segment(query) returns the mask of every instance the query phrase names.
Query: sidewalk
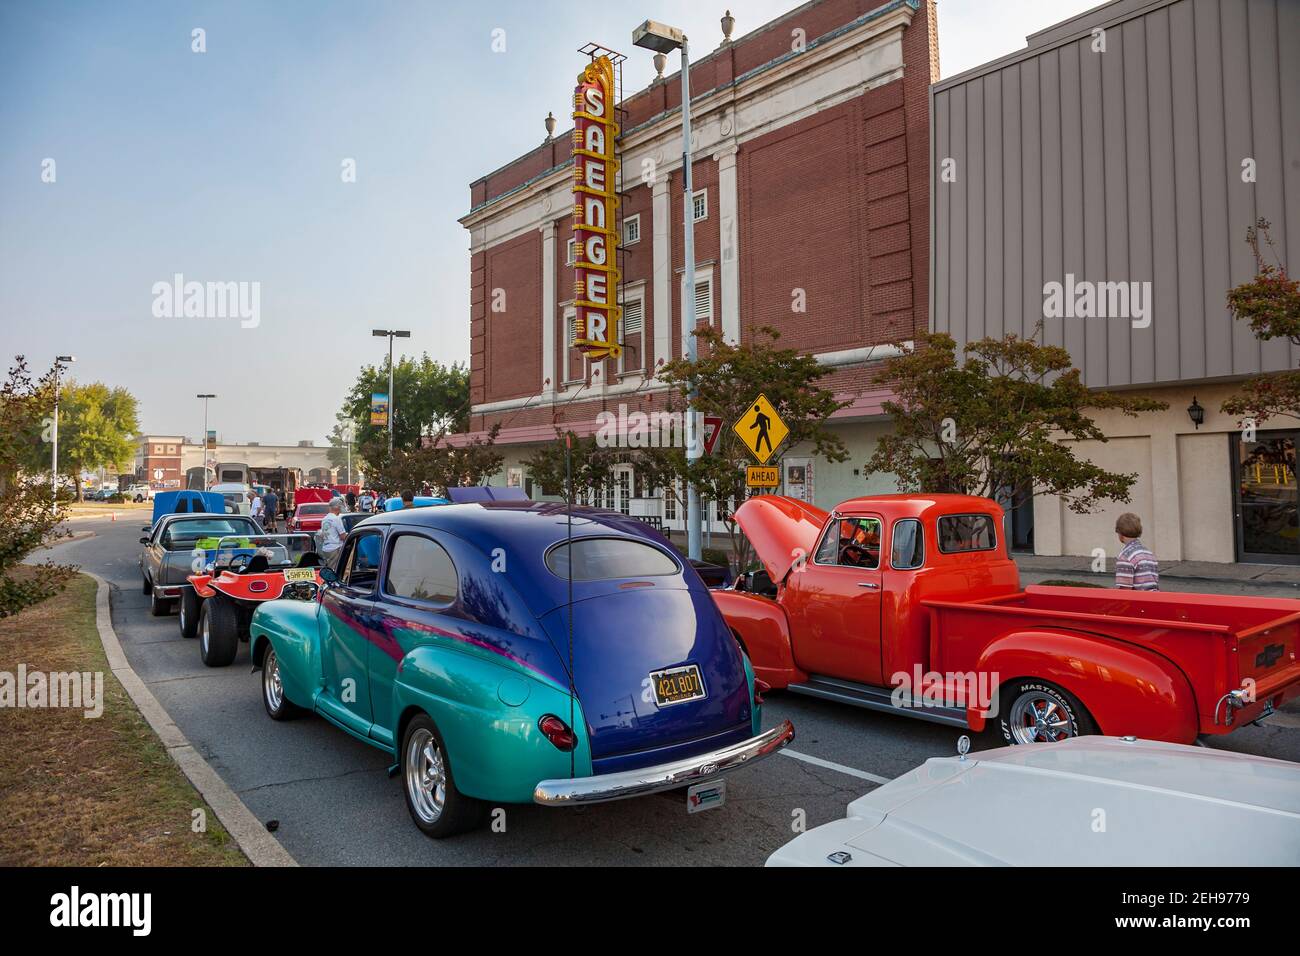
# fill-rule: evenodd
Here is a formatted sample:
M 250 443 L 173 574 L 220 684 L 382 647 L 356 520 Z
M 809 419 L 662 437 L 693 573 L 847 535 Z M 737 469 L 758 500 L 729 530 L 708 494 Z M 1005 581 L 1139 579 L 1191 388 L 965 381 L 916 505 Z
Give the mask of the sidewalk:
M 1300 565 L 1283 565 L 1186 561 L 1159 562 L 1161 582 L 1168 580 L 1211 582 L 1221 585 L 1281 589 L 1300 588 Z M 1044 556 L 1013 552 L 1013 557 L 1022 572 L 1032 574 L 1059 573 L 1101 584 L 1114 584 L 1113 560 L 1108 563 L 1108 571 L 1100 574 L 1091 572 L 1093 558 L 1070 556 Z

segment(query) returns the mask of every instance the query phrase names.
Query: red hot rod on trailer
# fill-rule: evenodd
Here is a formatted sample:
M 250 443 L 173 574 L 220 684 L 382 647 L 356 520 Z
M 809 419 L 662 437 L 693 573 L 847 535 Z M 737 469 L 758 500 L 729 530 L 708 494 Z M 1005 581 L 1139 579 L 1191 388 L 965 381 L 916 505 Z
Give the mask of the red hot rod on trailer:
M 1023 590 L 1002 536 L 1002 509 L 989 499 L 955 495 L 886 495 L 848 500 L 829 513 L 788 497 L 760 496 L 746 501 L 736 515 L 764 568 L 743 576 L 732 589 L 711 592 L 761 680 L 772 687 L 980 730 L 995 719 L 1011 743 L 1047 742 L 1095 732 L 1187 743 L 1204 734 L 1222 734 L 1265 716 L 1300 692 L 1300 600 L 1032 586 Z

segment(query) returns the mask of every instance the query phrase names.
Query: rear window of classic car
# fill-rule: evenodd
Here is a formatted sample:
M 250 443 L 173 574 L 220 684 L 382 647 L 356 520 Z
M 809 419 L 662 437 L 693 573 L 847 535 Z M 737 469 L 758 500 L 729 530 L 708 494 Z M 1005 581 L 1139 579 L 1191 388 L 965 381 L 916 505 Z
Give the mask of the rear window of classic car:
M 165 549 L 174 550 L 184 547 L 192 547 L 199 538 L 220 537 L 235 535 L 256 535 L 261 533 L 260 529 L 250 521 L 212 518 L 196 518 L 171 522 L 164 531 L 160 542 Z
M 937 524 L 939 550 L 944 553 L 955 553 L 988 550 L 996 548 L 996 539 L 993 520 L 989 515 L 952 515 L 939 517 Z
M 298 507 L 298 515 L 322 515 L 328 512 L 329 508 L 328 504 L 305 504 Z
M 573 581 L 587 581 L 670 575 L 678 573 L 680 569 L 676 561 L 655 547 L 635 540 L 614 538 L 585 538 L 555 546 L 545 557 L 549 569 L 561 578 L 567 578 L 572 564 Z

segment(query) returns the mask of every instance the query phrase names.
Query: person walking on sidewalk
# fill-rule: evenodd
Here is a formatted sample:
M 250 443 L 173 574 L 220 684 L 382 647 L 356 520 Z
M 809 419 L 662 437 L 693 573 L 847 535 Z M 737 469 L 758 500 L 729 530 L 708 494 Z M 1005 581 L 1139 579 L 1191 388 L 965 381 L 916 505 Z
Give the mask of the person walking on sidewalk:
M 1116 588 L 1146 591 L 1159 591 L 1159 566 L 1155 555 L 1141 542 L 1142 525 L 1139 517 L 1132 513 L 1124 513 L 1117 519 L 1115 530 L 1122 546 L 1115 564 Z

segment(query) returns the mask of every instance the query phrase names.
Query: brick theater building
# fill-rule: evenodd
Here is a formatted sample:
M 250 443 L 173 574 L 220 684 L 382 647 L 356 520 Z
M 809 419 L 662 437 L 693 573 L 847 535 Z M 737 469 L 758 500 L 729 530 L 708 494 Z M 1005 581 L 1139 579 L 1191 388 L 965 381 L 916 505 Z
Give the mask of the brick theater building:
M 694 37 L 691 72 L 697 288 L 684 290 L 680 75 L 674 73 L 622 98 L 622 112 L 622 355 L 593 362 L 570 344 L 574 335 L 571 134 L 564 132 L 471 184 L 471 210 L 460 220 L 471 236 L 471 433 L 481 434 L 498 423 L 506 461 L 499 483 L 531 485 L 522 460 L 541 444 L 554 440 L 556 427 L 590 435 L 602 410 L 661 411 L 667 395 L 654 375 L 660 364 L 683 353 L 682 300 L 732 341 L 743 341 L 754 326 L 775 326 L 784 344 L 812 354 L 834 371 L 822 381 L 851 403 L 832 420 L 852 454 L 842 465 L 823 462 L 797 446 L 783 450 L 783 491 L 827 506 L 853 494 L 893 490 L 890 476 L 864 477 L 860 468 L 889 424 L 880 409 L 888 394 L 870 383 L 878 362 L 929 324 L 929 86 L 938 79 L 937 30 L 933 0 L 815 0 L 700 57 L 709 41 Z M 681 528 L 683 514 L 643 486 L 628 464 L 606 503 L 621 510 L 662 515 L 668 527 Z M 584 60 L 574 56 L 575 77 Z

